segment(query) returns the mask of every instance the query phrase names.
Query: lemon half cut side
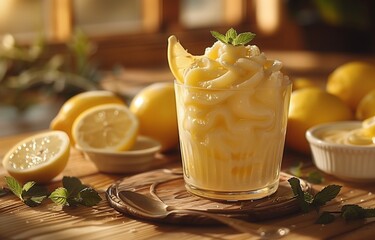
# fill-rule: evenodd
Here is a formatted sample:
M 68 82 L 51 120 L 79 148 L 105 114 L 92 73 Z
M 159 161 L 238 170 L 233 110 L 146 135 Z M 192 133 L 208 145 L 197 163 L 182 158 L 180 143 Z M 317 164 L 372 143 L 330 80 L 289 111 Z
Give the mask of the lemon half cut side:
M 46 183 L 50 181 L 60 173 L 62 172 L 68 162 L 70 151 L 70 141 L 68 135 L 62 131 L 47 131 L 27 138 L 19 142 L 6 153 L 3 159 L 3 165 L 6 171 L 17 180 L 23 183 L 30 181 L 34 181 L 38 183 Z
M 92 149 L 108 151 L 123 151 L 131 149 L 135 142 L 138 132 L 139 125 L 137 117 L 131 112 L 127 106 L 119 104 L 103 104 L 89 109 L 85 111 L 74 121 L 72 131 L 75 142 L 81 149 Z

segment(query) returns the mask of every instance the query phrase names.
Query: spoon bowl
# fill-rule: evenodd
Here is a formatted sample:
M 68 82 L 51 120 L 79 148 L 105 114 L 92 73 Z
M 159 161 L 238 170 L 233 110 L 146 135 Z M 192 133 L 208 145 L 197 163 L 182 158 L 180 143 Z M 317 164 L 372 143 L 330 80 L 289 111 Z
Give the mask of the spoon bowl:
M 153 218 L 164 218 L 171 214 L 189 214 L 205 216 L 215 220 L 224 224 L 240 232 L 247 233 L 255 234 L 259 236 L 264 239 L 277 239 L 285 236 L 291 231 L 287 228 L 283 227 L 264 227 L 254 223 L 252 223 L 218 214 L 210 213 L 203 211 L 196 210 L 190 209 L 178 209 L 167 205 L 163 202 L 139 193 L 131 191 L 121 191 L 117 194 L 119 198 L 137 211 L 141 211 L 143 214 Z

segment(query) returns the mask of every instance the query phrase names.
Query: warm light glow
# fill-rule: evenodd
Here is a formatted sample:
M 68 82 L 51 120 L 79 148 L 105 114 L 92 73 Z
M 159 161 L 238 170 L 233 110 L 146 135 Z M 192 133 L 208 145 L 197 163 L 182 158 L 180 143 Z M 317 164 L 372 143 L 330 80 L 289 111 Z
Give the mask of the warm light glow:
M 13 6 L 11 5 L 14 5 L 14 1 L 7 0 L 5 0 L 0 1 L 0 21 L 2 22 L 6 19 L 8 19 L 9 13 L 12 11 L 10 11 Z
M 277 0 L 256 0 L 255 4 L 256 10 L 256 21 L 259 28 L 264 34 L 271 34 L 275 32 L 279 26 L 280 22 L 280 14 L 281 8 L 280 3 L 283 1 Z
M 145 31 L 154 31 L 158 29 L 160 22 L 160 4 L 158 1 L 152 0 L 142 0 L 142 15 L 143 27 Z
M 230 25 L 235 25 L 242 21 L 241 20 L 243 13 L 243 1 L 241 0 L 225 0 L 224 4 L 225 4 L 224 10 L 225 8 L 225 18 L 226 22 Z
M 63 41 L 69 38 L 71 34 L 72 29 L 71 24 L 71 4 L 70 0 L 54 0 L 55 18 L 55 24 L 54 22 L 55 30 L 55 39 L 61 41 Z

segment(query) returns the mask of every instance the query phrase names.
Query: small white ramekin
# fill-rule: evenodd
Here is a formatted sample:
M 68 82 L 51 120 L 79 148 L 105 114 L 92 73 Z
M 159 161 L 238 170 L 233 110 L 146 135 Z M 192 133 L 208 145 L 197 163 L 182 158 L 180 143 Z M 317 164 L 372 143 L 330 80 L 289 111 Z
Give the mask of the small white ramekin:
M 322 140 L 322 134 L 329 130 L 352 130 L 361 128 L 361 122 L 357 121 L 343 121 L 341 122 L 336 122 L 317 125 L 309 129 L 306 133 L 306 137 L 310 145 L 311 151 L 313 156 L 313 160 L 317 168 L 326 173 L 346 181 L 359 182 L 371 182 L 375 181 L 375 145 L 370 146 L 348 145 L 344 144 L 332 143 Z
M 113 173 L 117 174 L 122 173 L 135 173 L 145 171 L 155 167 L 163 163 L 163 162 L 155 158 L 155 154 L 160 151 L 161 147 L 160 143 L 150 138 L 142 136 L 138 136 L 135 144 L 131 150 L 119 152 L 111 152 L 103 150 L 89 149 L 84 149 L 76 145 L 77 150 L 81 151 L 86 159 L 90 160 L 95 164 L 99 171 L 107 173 Z

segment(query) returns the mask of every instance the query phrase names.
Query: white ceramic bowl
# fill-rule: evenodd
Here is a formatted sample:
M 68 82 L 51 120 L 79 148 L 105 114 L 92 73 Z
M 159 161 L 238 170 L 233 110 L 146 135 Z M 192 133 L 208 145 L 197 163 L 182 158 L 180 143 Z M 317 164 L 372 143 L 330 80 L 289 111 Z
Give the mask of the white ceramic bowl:
M 347 130 L 353 130 L 361 127 L 361 122 L 357 121 L 344 121 L 342 122 L 338 122 L 322 124 L 310 128 L 306 133 L 306 137 L 310 145 L 314 162 L 317 168 L 328 174 L 333 175 L 339 178 L 347 181 L 362 182 L 370 182 L 375 181 L 375 145 L 369 146 L 349 145 L 334 143 L 332 143 L 322 140 L 322 134 L 328 130 L 338 130 L 342 129 Z
M 111 152 L 92 149 L 83 149 L 78 146 L 75 147 L 83 153 L 85 158 L 91 161 L 95 164 L 99 171 L 109 173 L 132 173 L 145 171 L 154 167 L 158 165 L 157 160 L 155 154 L 160 151 L 161 147 L 160 143 L 150 138 L 142 136 L 139 136 L 136 141 L 135 145 L 131 150 L 120 152 Z

